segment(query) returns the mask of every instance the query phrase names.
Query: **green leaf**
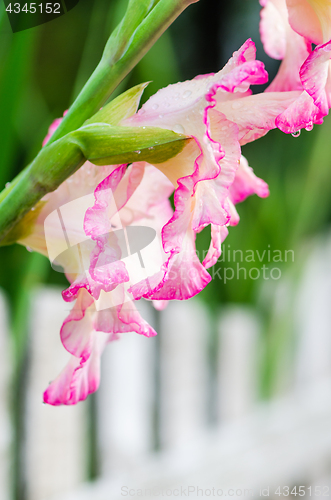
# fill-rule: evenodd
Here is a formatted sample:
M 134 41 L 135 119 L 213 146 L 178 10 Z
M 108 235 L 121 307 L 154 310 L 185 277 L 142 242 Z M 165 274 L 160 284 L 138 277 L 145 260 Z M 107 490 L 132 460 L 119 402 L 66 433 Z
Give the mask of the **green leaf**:
M 86 121 L 84 125 L 94 124 L 95 123 L 104 123 L 115 126 L 119 124 L 119 122 L 133 115 L 137 111 L 142 94 L 149 82 L 146 82 L 131 88 L 117 97 L 99 111 L 96 114 Z

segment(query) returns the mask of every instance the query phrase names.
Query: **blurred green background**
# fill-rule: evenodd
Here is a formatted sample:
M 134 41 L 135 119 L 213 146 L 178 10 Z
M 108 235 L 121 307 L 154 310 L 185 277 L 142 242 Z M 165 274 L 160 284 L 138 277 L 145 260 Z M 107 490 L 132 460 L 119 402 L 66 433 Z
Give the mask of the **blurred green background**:
M 126 7 L 126 0 L 83 0 L 69 13 L 54 21 L 13 35 L 1 0 L 0 1 L 0 185 L 1 189 L 36 155 L 52 121 L 67 109 L 97 64 L 108 36 L 121 18 Z M 262 255 L 265 250 L 293 250 L 296 258 L 275 265 L 281 269 L 283 280 L 288 279 L 294 289 L 300 275 L 310 241 L 317 234 L 327 230 L 331 213 L 331 143 L 328 139 L 331 127 L 331 121 L 327 117 L 323 126 L 317 126 L 310 132 L 303 131 L 298 139 L 273 130 L 265 137 L 243 148 L 243 152 L 256 174 L 269 184 L 271 195 L 263 200 L 255 196 L 251 197 L 237 207 L 241 220 L 238 227 L 230 228 L 229 235 L 225 242 L 226 248 L 257 251 Z M 232 54 L 250 36 L 257 44 L 257 57 L 265 62 L 271 78 L 276 74 L 278 64 L 264 54 L 259 37 L 259 2 L 255 0 L 224 2 L 217 0 L 201 0 L 188 8 L 162 37 L 121 85 L 118 92 L 143 81 L 153 81 L 145 91 L 144 100 L 160 88 L 177 81 L 192 78 L 198 74 L 214 72 L 221 68 Z M 251 305 L 259 311 L 263 320 L 261 378 L 261 397 L 270 397 L 277 389 L 277 377 L 288 357 L 283 354 L 292 350 L 294 341 L 291 328 L 291 297 L 280 311 L 275 312 L 273 305 L 278 280 L 244 279 L 242 272 L 240 279 L 233 279 L 224 284 L 217 276 L 199 296 L 209 305 L 213 316 L 229 303 L 238 302 Z M 6 291 L 11 309 L 11 325 L 17 370 L 13 404 L 18 434 L 20 430 L 19 416 L 24 386 L 20 377 L 24 365 L 30 289 L 40 283 L 60 284 L 67 287 L 64 276 L 52 270 L 47 259 L 18 245 L 0 248 L 1 269 L 0 286 Z M 201 253 L 208 247 L 209 237 L 205 229 L 197 238 L 198 249 Z M 239 265 L 248 269 L 268 264 L 268 255 L 266 251 L 262 262 L 244 262 Z M 224 267 L 236 269 L 236 262 L 228 261 L 226 252 L 225 261 L 215 266 L 223 276 Z M 211 337 L 210 344 L 212 354 L 215 340 Z

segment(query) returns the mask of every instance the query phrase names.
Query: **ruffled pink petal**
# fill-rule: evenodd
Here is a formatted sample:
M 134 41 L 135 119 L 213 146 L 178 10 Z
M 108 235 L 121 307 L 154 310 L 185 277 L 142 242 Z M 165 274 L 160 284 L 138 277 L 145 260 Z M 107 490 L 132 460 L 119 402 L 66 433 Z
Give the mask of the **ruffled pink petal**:
M 229 203 L 230 217 L 229 225 L 234 226 L 238 225 L 238 224 L 240 221 L 240 217 L 237 211 L 235 206 L 229 198 L 228 203 Z
M 226 64 L 222 70 L 222 74 L 226 74 L 230 72 L 235 68 L 247 62 L 255 61 L 256 57 L 256 48 L 254 43 L 250 38 L 239 48 L 239 50 L 233 53 L 233 55 Z M 201 77 L 196 77 L 199 78 Z
M 109 334 L 91 331 L 92 347 L 90 356 L 86 359 L 82 358 L 80 359 L 74 356 L 71 357 L 67 365 L 57 378 L 50 384 L 44 393 L 44 402 L 48 404 L 56 406 L 61 405 L 73 405 L 85 399 L 90 394 L 97 390 L 100 382 L 100 357 L 109 338 Z
M 212 223 L 220 225 L 223 225 L 229 222 L 230 216 L 227 198 L 228 198 L 228 189 L 234 181 L 240 157 L 240 147 L 238 139 L 238 129 L 237 125 L 227 120 L 225 116 L 221 113 L 212 108 L 208 109 L 208 121 L 206 134 L 210 142 L 214 144 L 215 154 L 219 168 L 218 174 L 215 178 L 209 179 L 202 179 L 196 186 L 195 196 L 196 200 L 192 222 L 192 227 L 194 231 L 199 231 L 208 224 Z M 222 156 L 219 152 L 223 152 Z
M 231 201 L 235 204 L 239 203 L 246 199 L 249 195 L 256 194 L 262 198 L 269 196 L 269 188 L 267 184 L 261 179 L 255 176 L 253 169 L 249 166 L 247 161 L 245 157 L 241 156 L 239 167 L 236 173 L 235 179 L 229 189 L 229 194 Z
M 239 131 L 239 140 L 241 145 L 243 145 L 265 135 L 269 130 L 278 127 L 277 118 L 294 103 L 301 94 L 299 91 L 292 91 L 290 92 L 275 92 L 265 93 L 242 97 L 243 98 L 233 101 L 222 101 L 217 103 L 216 109 L 223 113 L 227 119 L 237 124 Z
M 228 234 L 228 228 L 225 226 L 218 226 L 211 223 L 211 241 L 209 249 L 207 254 L 203 262 L 203 266 L 207 269 L 215 265 L 217 261 L 221 254 L 222 250 L 221 246 Z
M 163 270 L 163 277 L 161 271 L 154 282 L 153 277 L 132 286 L 129 290 L 135 298 L 139 298 L 143 297 L 155 300 L 185 300 L 192 297 L 200 292 L 212 279 L 200 262 L 196 254 L 195 243 L 195 235 L 193 231 L 187 230 L 182 245 L 181 251 L 172 255 Z
M 123 285 L 119 285 L 115 290 L 107 294 L 107 302 L 110 306 L 106 309 L 102 309 L 96 312 L 94 316 L 93 324 L 95 331 L 101 331 L 113 334 L 116 334 L 134 331 L 139 334 L 149 337 L 157 335 L 155 331 L 142 317 L 136 308 L 134 303 L 127 294 Z
M 86 211 L 84 225 L 85 233 L 98 243 L 91 254 L 89 271 L 93 280 L 102 283 L 105 291 L 110 291 L 118 283 L 130 280 L 124 263 L 120 261 L 122 256 L 115 229 L 121 229 L 122 225 L 120 219 L 116 219 L 117 227 L 114 227 L 113 218 L 127 202 L 141 182 L 144 172 L 144 164 L 133 164 L 127 170 L 125 165 L 120 166 L 98 185 L 95 191 L 95 205 Z
M 277 117 L 276 124 L 279 129 L 285 133 L 295 133 L 303 128 L 307 127 L 311 128 L 314 123 L 320 124 L 324 121 L 319 109 L 315 105 L 313 99 L 304 90 L 293 103 L 289 105 L 287 109 Z
M 75 304 L 70 313 L 63 323 L 60 334 L 62 343 L 68 352 L 77 357 L 85 360 L 91 355 L 92 343 L 91 331 L 93 330 L 93 326 L 91 312 L 91 306 L 93 305 L 94 301 L 90 294 L 84 289 L 80 289 Z
M 323 45 L 317 46 L 304 63 L 300 71 L 300 75 L 303 87 L 311 97 L 323 116 L 327 115 L 331 104 L 331 95 L 327 86 L 327 83 L 330 72 L 331 41 Z

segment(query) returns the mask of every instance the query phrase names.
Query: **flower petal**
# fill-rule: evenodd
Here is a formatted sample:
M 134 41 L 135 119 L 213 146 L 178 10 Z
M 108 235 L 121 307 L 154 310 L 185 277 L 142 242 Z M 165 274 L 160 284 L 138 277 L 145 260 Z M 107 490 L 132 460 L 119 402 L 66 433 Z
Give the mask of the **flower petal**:
M 231 201 L 235 204 L 239 203 L 246 199 L 249 196 L 253 194 L 257 194 L 258 196 L 263 198 L 269 196 L 269 189 L 267 184 L 261 179 L 255 176 L 253 169 L 249 166 L 247 161 L 245 157 L 241 156 L 239 167 L 236 173 L 234 181 L 229 189 L 229 194 Z
M 239 128 L 239 140 L 241 145 L 243 145 L 265 135 L 270 130 L 277 127 L 276 118 L 280 115 L 292 105 L 301 94 L 299 91 L 292 91 L 290 92 L 272 92 L 247 96 L 237 100 L 217 103 L 216 109 L 224 113 L 227 119 L 237 124 Z
M 285 133 L 295 133 L 299 130 L 306 127 L 310 127 L 315 123 L 322 123 L 323 119 L 319 110 L 315 105 L 313 99 L 304 91 L 288 106 L 286 110 L 277 117 L 276 124 L 279 129 Z
M 86 359 L 82 358 L 80 359 L 74 356 L 71 357 L 67 365 L 59 375 L 48 387 L 44 393 L 44 402 L 55 406 L 62 405 L 71 405 L 76 404 L 80 401 L 84 400 L 90 394 L 97 390 L 100 382 L 100 357 L 109 338 L 109 334 L 91 331 L 92 347 L 90 356 Z
M 307 59 L 301 68 L 300 75 L 303 87 L 306 91 L 313 99 L 315 106 L 317 106 L 323 116 L 327 115 L 331 104 L 330 71 L 331 41 L 323 45 L 317 46 Z
M 207 254 L 203 262 L 203 266 L 207 269 L 215 265 L 217 261 L 221 254 L 222 250 L 221 246 L 228 234 L 228 228 L 225 226 L 218 226 L 211 223 L 211 241 L 209 249 Z
M 329 2 L 324 0 L 286 0 L 289 14 L 289 22 L 293 29 L 295 31 L 308 39 L 313 43 L 320 44 L 331 38 L 331 7 Z

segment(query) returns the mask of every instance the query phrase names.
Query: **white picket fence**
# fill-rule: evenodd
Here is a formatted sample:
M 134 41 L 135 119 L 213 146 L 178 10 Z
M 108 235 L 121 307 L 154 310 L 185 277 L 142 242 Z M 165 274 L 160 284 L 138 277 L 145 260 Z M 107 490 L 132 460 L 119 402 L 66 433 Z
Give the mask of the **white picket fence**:
M 26 374 L 25 439 L 20 445 L 24 468 L 25 500 L 114 500 L 122 498 L 159 498 L 161 489 L 168 496 L 208 497 L 213 488 L 224 496 L 261 496 L 260 489 L 274 498 L 277 487 L 301 485 L 306 487 L 328 486 L 331 475 L 331 306 L 331 243 L 316 246 L 309 260 L 293 307 L 294 327 L 297 332 L 292 380 L 287 394 L 267 404 L 257 401 L 261 355 L 261 323 L 254 310 L 241 306 L 224 307 L 218 319 L 212 351 L 210 347 L 215 324 L 211 320 L 208 308 L 197 299 L 171 303 L 162 313 L 156 313 L 147 301 L 139 303 L 141 314 L 160 332 L 157 338 L 148 339 L 133 333 L 124 334 L 121 339 L 109 345 L 102 359 L 102 382 L 94 402 L 96 407 L 92 414 L 88 401 L 73 407 L 55 408 L 42 404 L 42 391 L 66 363 L 67 355 L 59 341 L 59 329 L 69 307 L 62 301 L 59 289 L 41 288 L 33 292 L 30 320 L 29 360 Z M 9 393 L 11 385 L 11 358 L 5 298 L 0 294 L 0 499 L 12 499 L 12 464 L 13 432 L 10 424 Z M 96 446 L 100 477 L 91 483 L 87 481 L 91 422 L 97 430 Z M 217 362 L 217 375 L 210 368 L 212 355 Z

